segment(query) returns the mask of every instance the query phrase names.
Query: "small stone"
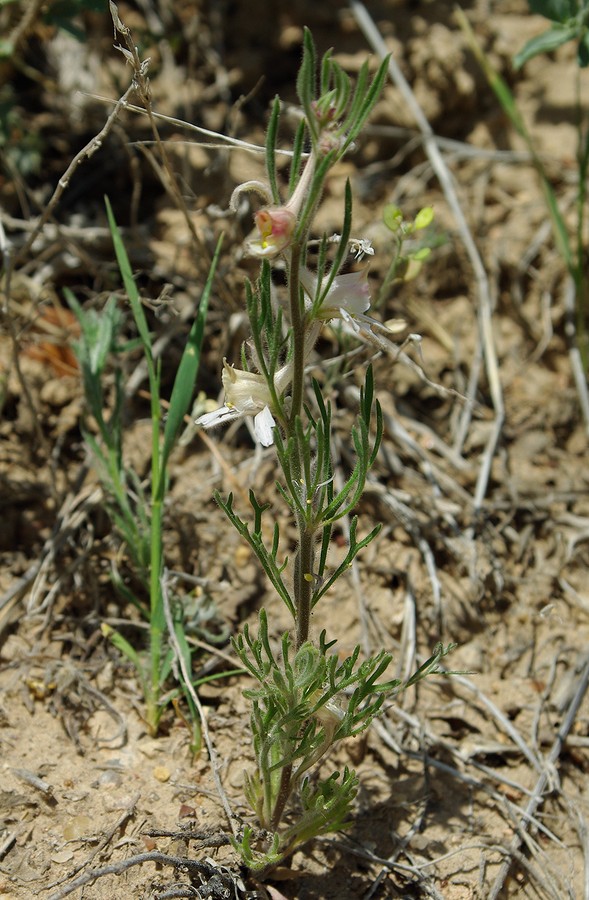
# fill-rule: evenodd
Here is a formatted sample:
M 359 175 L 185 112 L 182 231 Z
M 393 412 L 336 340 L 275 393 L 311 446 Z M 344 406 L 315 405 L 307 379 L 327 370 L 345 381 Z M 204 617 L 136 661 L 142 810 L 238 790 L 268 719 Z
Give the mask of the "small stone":
M 68 862 L 72 859 L 74 855 L 71 850 L 66 849 L 55 853 L 51 855 L 51 859 L 53 863 L 59 864 L 63 864 Z
M 89 816 L 82 814 L 75 817 L 64 825 L 63 832 L 64 839 L 68 841 L 72 840 L 76 840 L 88 835 L 91 830 L 92 823 Z M 56 862 L 55 857 L 52 857 L 53 861 Z

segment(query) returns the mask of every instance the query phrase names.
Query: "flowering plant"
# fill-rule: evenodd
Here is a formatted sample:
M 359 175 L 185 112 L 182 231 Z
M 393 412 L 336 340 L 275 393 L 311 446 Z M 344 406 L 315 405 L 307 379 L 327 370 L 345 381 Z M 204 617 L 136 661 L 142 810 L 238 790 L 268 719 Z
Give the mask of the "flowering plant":
M 243 370 L 224 363 L 222 378 L 225 391 L 225 405 L 196 421 L 206 428 L 239 418 L 254 417 L 254 435 L 263 446 L 274 445 L 282 476 L 279 490 L 292 513 L 298 533 L 298 546 L 292 562 L 283 554 L 279 523 L 274 524 L 270 544 L 264 540 L 263 518 L 268 509 L 250 492 L 253 521 L 248 523 L 234 508 L 232 495 L 215 499 L 259 559 L 273 587 L 292 615 L 293 630 L 282 635 L 278 653 L 271 638 L 266 610 L 260 611 L 257 635 L 248 626 L 233 640 L 234 648 L 256 685 L 243 693 L 251 702 L 251 724 L 256 770 L 246 775 L 245 793 L 263 831 L 244 830 L 238 849 L 247 867 L 261 874 L 268 871 L 309 839 L 348 826 L 359 779 L 348 767 L 323 779 L 312 772 L 335 742 L 365 730 L 386 699 L 434 670 L 448 650 L 438 646 L 431 658 L 406 682 L 382 679 L 393 657 L 385 650 L 360 662 L 360 647 L 342 661 L 324 630 L 316 640 L 310 632 L 311 612 L 358 555 L 378 534 L 379 525 L 361 539 L 357 537 L 357 516 L 351 517 L 347 553 L 332 570 L 329 565 L 330 542 L 335 522 L 352 514 L 362 494 L 368 472 L 376 457 L 382 434 L 382 416 L 375 394 L 372 368 L 368 368 L 351 437 L 357 460 L 343 487 L 335 489 L 331 440 L 331 405 L 323 397 L 317 380 L 307 385 L 306 366 L 324 322 L 336 319 L 367 336 L 378 323 L 367 316 L 370 294 L 366 271 L 341 274 L 351 247 L 365 246 L 351 241 L 352 200 L 350 185 L 346 184 L 342 231 L 330 262 L 331 238 L 321 237 L 316 265 L 310 269 L 307 251 L 314 218 L 329 171 L 357 138 L 381 91 L 388 70 L 385 59 L 371 81 L 367 62 L 360 70 L 354 92 L 349 78 L 328 52 L 321 62 L 316 80 L 316 52 L 310 33 L 306 30 L 297 90 L 304 114 L 294 140 L 288 199 L 282 202 L 274 163 L 281 102 L 274 101 L 267 135 L 266 160 L 268 183 L 248 181 L 234 191 L 232 206 L 242 192 L 257 192 L 266 205 L 254 215 L 258 236 L 247 247 L 262 262 L 256 284 L 246 283 L 246 304 L 252 333 L 243 353 Z M 287 266 L 287 301 L 281 304 L 271 281 L 271 261 L 279 259 Z

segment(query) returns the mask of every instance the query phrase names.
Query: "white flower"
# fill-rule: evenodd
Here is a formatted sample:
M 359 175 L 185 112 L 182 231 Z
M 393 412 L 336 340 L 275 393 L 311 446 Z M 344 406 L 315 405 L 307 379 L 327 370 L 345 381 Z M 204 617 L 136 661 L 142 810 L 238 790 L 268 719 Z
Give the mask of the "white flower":
M 373 256 L 375 252 L 369 239 L 350 239 L 349 243 L 351 252 L 354 254 L 356 260 L 361 260 L 363 257 L 368 255 Z
M 264 446 L 270 446 L 273 442 L 273 429 L 276 423 L 271 411 L 272 401 L 270 391 L 264 377 L 260 374 L 235 369 L 224 360 L 222 378 L 225 395 L 225 402 L 223 406 L 198 418 L 195 423 L 207 428 L 212 427 L 249 416 L 254 417 L 254 432 L 257 440 Z M 292 366 L 285 366 L 276 373 L 274 380 L 275 391 L 280 396 L 292 379 Z
M 350 330 L 387 353 L 391 352 L 390 340 L 395 336 L 396 330 L 390 328 L 366 314 L 371 301 L 366 269 L 360 272 L 335 276 L 328 290 L 323 285 L 328 281 L 325 277 L 320 287 L 316 278 L 307 268 L 300 268 L 300 281 L 308 297 L 307 308 L 311 309 L 322 295 L 323 297 L 319 308 L 314 310 L 313 316 L 318 325 L 323 321 L 341 319 Z M 384 340 L 374 332 L 382 332 L 385 336 Z
M 318 296 L 325 295 L 319 308 L 315 313 L 316 318 L 326 321 L 336 318 L 340 318 L 353 324 L 356 319 L 365 319 L 364 313 L 369 309 L 371 301 L 366 269 L 359 272 L 335 276 L 326 294 L 322 285 L 318 286 L 317 279 L 310 271 L 303 267 L 300 272 L 300 279 L 305 291 L 313 304 Z

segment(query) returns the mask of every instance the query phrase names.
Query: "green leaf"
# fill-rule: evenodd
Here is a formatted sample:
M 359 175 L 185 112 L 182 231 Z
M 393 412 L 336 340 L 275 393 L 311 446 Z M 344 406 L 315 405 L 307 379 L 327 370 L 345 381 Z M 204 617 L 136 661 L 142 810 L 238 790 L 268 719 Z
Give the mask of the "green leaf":
M 363 102 L 354 122 L 350 126 L 348 135 L 340 150 L 340 157 L 344 153 L 360 132 L 378 100 L 382 91 L 388 74 L 389 58 L 389 54 L 382 61 L 374 78 L 363 99 Z
M 580 68 L 586 68 L 589 64 L 589 30 L 586 30 L 580 40 L 578 47 L 577 60 Z
M 420 209 L 415 218 L 413 224 L 413 228 L 416 230 L 420 230 L 429 226 L 433 220 L 434 216 L 434 212 L 433 207 L 429 206 Z
M 280 101 L 278 97 L 275 97 L 273 104 L 266 136 L 266 168 L 273 199 L 273 201 L 277 206 L 281 203 L 276 174 L 276 144 L 280 112 Z
M 542 16 L 556 22 L 563 23 L 568 19 L 575 15 L 576 9 L 575 0 L 529 0 L 530 10 L 534 13 Z
M 168 413 L 165 426 L 161 462 L 161 468 L 163 473 L 185 416 L 190 406 L 196 378 L 199 366 L 206 319 L 210 294 L 223 239 L 223 234 L 218 241 L 205 286 L 201 296 L 197 315 L 190 330 L 185 348 L 177 371 L 171 395 Z M 164 484 L 164 479 L 160 477 L 160 484 Z
M 128 256 L 110 204 L 109 198 L 105 196 L 108 220 L 118 264 L 126 291 L 131 305 L 132 311 L 145 351 L 151 358 L 151 338 L 147 322 Z
M 311 33 L 308 28 L 305 28 L 303 42 L 303 57 L 297 78 L 296 89 L 307 120 L 308 126 L 312 133 L 313 140 L 317 138 L 317 123 L 313 108 L 315 81 L 316 54 L 313 39 Z
M 102 623 L 101 629 L 103 636 L 109 640 L 120 652 L 126 656 L 136 669 L 138 674 L 143 682 L 144 671 L 141 660 L 137 652 L 134 648 L 121 634 L 105 623 Z
M 299 124 L 293 141 L 292 150 L 292 156 L 289 175 L 289 198 L 292 194 L 298 181 L 299 177 L 306 130 L 305 120 L 303 119 Z
M 388 204 L 384 207 L 383 214 L 383 221 L 386 226 L 391 232 L 396 233 L 401 228 L 403 220 L 403 215 L 401 209 L 397 206 L 393 204 Z
M 530 59 L 542 53 L 550 52 L 577 36 L 577 29 L 573 26 L 566 26 L 556 25 L 527 42 L 523 48 L 514 58 L 514 65 L 516 69 L 521 68 Z
M 427 258 L 431 253 L 431 247 L 423 247 L 410 254 L 410 259 L 419 262 L 421 262 Z

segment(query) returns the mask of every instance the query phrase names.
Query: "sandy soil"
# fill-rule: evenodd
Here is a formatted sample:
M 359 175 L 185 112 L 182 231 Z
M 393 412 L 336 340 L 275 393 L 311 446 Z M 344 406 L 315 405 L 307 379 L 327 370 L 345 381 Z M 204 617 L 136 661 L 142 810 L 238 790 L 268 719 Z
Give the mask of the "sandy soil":
M 190 753 L 190 730 L 172 707 L 159 737 L 148 736 L 136 674 L 100 632 L 102 622 L 116 623 L 140 646 L 143 623 L 113 590 L 109 575 L 113 559 L 126 574 L 126 555 L 106 515 L 99 484 L 81 438 L 82 388 L 70 349 L 74 326 L 62 311 L 64 287 L 98 309 L 121 286 L 107 229 L 102 195 L 109 193 L 157 333 L 164 337 L 163 384 L 169 384 L 218 232 L 227 233 L 212 304 L 198 389 L 216 398 L 222 356 L 237 361 L 244 330 L 243 277 L 255 271 L 241 251 L 252 219 L 224 216 L 233 186 L 262 172 L 250 155 L 202 146 L 203 138 L 165 121 L 160 127 L 200 244 L 197 253 L 181 211 L 162 183 L 146 120 L 130 111 L 122 114 L 103 147 L 79 167 L 34 246 L 22 254 L 33 223 L 76 153 L 100 130 L 113 106 L 95 97 L 119 98 L 130 82 L 105 11 L 78 17 L 84 41 L 39 20 L 24 31 L 16 55 L 1 62 L 1 223 L 17 260 L 9 286 L 2 280 L 0 474 L 0 900 L 197 897 L 326 898 L 586 898 L 589 707 L 583 695 L 589 642 L 587 437 L 567 353 L 564 267 L 554 248 L 537 176 L 466 46 L 448 2 L 383 1 L 370 4 L 370 12 L 436 134 L 488 277 L 490 305 L 486 308 L 461 236 L 399 89 L 389 83 L 361 142 L 330 180 L 319 223 L 330 233 L 338 229 L 345 176 L 355 188 L 354 234 L 374 242 L 369 278 L 375 297 L 392 249 L 381 215 L 385 203 L 398 203 L 408 217 L 432 203 L 438 246 L 416 280 L 393 289 L 374 315 L 403 319 L 423 339 L 409 366 L 366 346 L 328 374 L 342 473 L 351 465 L 348 439 L 362 370 L 372 359 L 385 419 L 385 440 L 359 511 L 362 534 L 380 521 L 382 534 L 317 613 L 313 628 L 339 636 L 340 650 L 391 648 L 399 674 L 409 673 L 439 640 L 458 644 L 450 664 L 468 675 L 428 680 L 390 707 L 364 738 L 337 747 L 335 761 L 356 767 L 362 781 L 352 830 L 314 843 L 264 887 L 239 874 L 231 848 L 216 845 L 229 830 L 206 751 Z M 259 144 L 273 94 L 292 102 L 303 25 L 311 26 L 320 51 L 332 46 L 351 73 L 371 51 L 350 8 L 335 2 L 254 4 L 169 0 L 120 4 L 119 11 L 151 65 L 153 102 L 157 111 Z M 227 639 L 265 603 L 276 635 L 289 623 L 247 550 L 212 500 L 212 490 L 233 491 L 244 513 L 250 486 L 287 522 L 275 488 L 273 452 L 256 450 L 244 428 L 190 439 L 174 453 L 166 530 L 167 564 L 202 581 L 186 598 L 199 614 L 195 636 L 216 648 L 195 653 L 195 674 L 226 667 Z M 510 58 L 543 25 L 520 0 L 477 0 L 463 7 L 482 45 L 514 90 L 563 204 L 571 213 L 575 196 L 574 49 L 571 45 L 514 73 Z M 200 688 L 223 785 L 235 816 L 250 821 L 240 785 L 250 754 L 243 678 L 231 676 Z M 126 455 L 143 476 L 148 468 L 148 403 L 131 354 Z M 318 346 L 317 373 L 343 348 L 333 332 Z M 17 28 L 26 3 L 1 10 L 6 25 Z M 215 872 L 188 867 L 208 860 Z

